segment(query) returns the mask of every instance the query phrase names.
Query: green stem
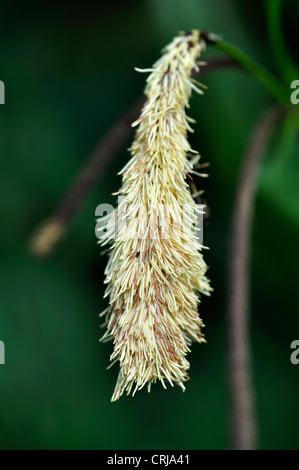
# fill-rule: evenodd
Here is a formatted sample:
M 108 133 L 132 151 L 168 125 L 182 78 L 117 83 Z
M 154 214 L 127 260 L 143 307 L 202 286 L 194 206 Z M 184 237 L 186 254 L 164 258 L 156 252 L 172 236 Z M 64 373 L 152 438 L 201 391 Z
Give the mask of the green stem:
M 277 152 L 276 162 L 281 164 L 281 167 L 288 164 L 290 158 L 293 154 L 294 150 L 296 146 L 297 139 L 299 126 L 299 116 L 298 111 L 296 114 L 289 112 L 286 116 L 282 125 L 282 129 L 281 134 L 279 145 Z
M 268 27 L 269 35 L 273 50 L 279 70 L 286 84 L 289 85 L 294 80 L 299 77 L 299 70 L 289 53 L 284 40 L 281 23 L 283 0 L 264 0 Z
M 260 65 L 254 60 L 244 52 L 235 46 L 224 40 L 220 40 L 214 43 L 217 47 L 234 59 L 250 72 L 249 73 L 265 86 L 265 87 L 282 105 L 287 106 L 290 104 L 290 93 L 288 89 L 268 71 L 264 67 Z

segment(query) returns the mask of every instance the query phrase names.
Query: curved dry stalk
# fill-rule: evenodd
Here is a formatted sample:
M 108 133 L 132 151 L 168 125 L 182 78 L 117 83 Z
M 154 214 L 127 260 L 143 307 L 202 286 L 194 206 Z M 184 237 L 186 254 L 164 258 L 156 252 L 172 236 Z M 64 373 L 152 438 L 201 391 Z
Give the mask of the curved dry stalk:
M 276 108 L 265 113 L 259 120 L 253 130 L 249 140 L 249 144 L 244 158 L 239 180 L 232 223 L 229 274 L 228 298 L 229 332 L 229 352 L 230 386 L 233 439 L 233 449 L 254 449 L 256 445 L 257 427 L 255 415 L 254 392 L 252 380 L 249 332 L 249 299 L 250 281 L 249 277 L 250 239 L 259 167 L 276 124 L 282 113 L 281 109 Z

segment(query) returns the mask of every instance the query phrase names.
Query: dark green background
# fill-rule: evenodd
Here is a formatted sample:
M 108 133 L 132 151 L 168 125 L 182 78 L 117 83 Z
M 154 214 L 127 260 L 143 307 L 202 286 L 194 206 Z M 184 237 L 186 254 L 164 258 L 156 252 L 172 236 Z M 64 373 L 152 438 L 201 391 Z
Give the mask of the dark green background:
M 190 143 L 201 153 L 203 162 L 210 162 L 209 179 L 197 182 L 204 187 L 212 217 L 204 232 L 204 243 L 211 248 L 205 255 L 214 292 L 213 296 L 202 300 L 200 311 L 205 323 L 206 345 L 193 345 L 189 380 L 185 394 L 178 388 L 164 390 L 158 383 L 149 395 L 144 389 L 133 398 L 122 397 L 119 402 L 111 404 L 110 400 L 118 371 L 117 366 L 107 371 L 112 344 L 98 344 L 101 333 L 98 315 L 108 303 L 103 298 L 103 273 L 107 259 L 101 256 L 94 233 L 96 205 L 114 200 L 110 194 L 120 188 L 121 178 L 117 174 L 129 157 L 125 149 L 115 157 L 73 223 L 65 240 L 50 259 L 44 262 L 33 259 L 28 248 L 29 240 L 36 227 L 50 214 L 98 141 L 131 103 L 142 94 L 145 76 L 134 71 L 134 67 L 149 67 L 159 56 L 160 50 L 178 31 L 193 28 L 212 30 L 245 50 L 275 73 L 280 74 L 267 35 L 262 1 L 198 0 L 144 0 L 124 2 L 52 4 L 51 10 L 41 3 L 17 2 L 13 4 L 1 2 L 0 37 L 0 78 L 6 84 L 6 104 L 0 107 L 0 250 L 0 338 L 6 345 L 6 364 L 0 367 L 0 448 L 9 449 L 225 449 L 230 447 L 228 381 L 228 355 L 226 310 L 229 227 L 239 167 L 250 130 L 262 110 L 274 102 L 261 85 L 244 72 L 233 70 L 215 72 L 202 80 L 209 87 L 204 96 L 193 97 L 189 114 L 197 121 Z M 260 449 L 299 449 L 299 367 L 290 363 L 290 343 L 299 338 L 298 289 L 299 251 L 299 163 L 296 139 L 283 124 L 275 136 L 261 170 L 252 245 L 251 336 L 253 351 Z M 285 1 L 283 26 L 289 51 L 298 59 L 298 1 Z M 218 53 L 209 47 L 204 60 Z

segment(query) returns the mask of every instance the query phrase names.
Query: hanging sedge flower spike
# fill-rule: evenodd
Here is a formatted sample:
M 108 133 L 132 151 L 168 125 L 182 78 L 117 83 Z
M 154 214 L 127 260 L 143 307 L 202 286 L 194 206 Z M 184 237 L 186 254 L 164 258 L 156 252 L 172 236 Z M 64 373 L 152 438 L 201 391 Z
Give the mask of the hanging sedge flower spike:
M 98 242 L 104 245 L 112 241 L 110 256 L 105 273 L 107 286 L 105 296 L 109 296 L 110 306 L 100 315 L 106 317 L 107 332 L 102 339 L 114 339 L 114 350 L 110 360 L 119 363 L 120 370 L 112 401 L 116 400 L 125 392 L 133 394 L 147 384 L 149 392 L 152 383 L 160 380 L 165 388 L 165 381 L 178 384 L 184 391 L 189 365 L 186 356 L 193 341 L 205 342 L 201 329 L 203 325 L 198 313 L 199 294 L 209 294 L 211 290 L 205 274 L 207 268 L 201 253 L 202 247 L 194 230 L 198 209 L 186 183 L 186 174 L 195 173 L 193 168 L 200 156 L 191 148 L 186 138 L 187 130 L 191 131 L 185 111 L 192 89 L 202 93 L 191 78 L 191 72 L 198 69 L 198 59 L 206 45 L 198 30 L 193 30 L 176 37 L 164 50 L 162 56 L 151 69 L 141 71 L 150 72 L 145 90 L 147 98 L 140 117 L 132 126 L 138 126 L 131 150 L 132 158 L 122 171 L 123 181 L 118 206 L 112 215 L 103 218 L 105 230 Z M 115 224 L 125 219 L 126 223 L 115 233 Z

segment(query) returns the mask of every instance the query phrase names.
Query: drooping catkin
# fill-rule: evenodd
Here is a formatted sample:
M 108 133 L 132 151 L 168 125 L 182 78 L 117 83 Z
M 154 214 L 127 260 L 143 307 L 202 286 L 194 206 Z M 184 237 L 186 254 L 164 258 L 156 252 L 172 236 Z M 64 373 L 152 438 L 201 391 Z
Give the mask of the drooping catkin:
M 105 274 L 107 286 L 105 296 L 109 296 L 110 306 L 101 314 L 106 316 L 107 331 L 103 339 L 114 338 L 114 350 L 110 360 L 119 362 L 120 370 L 112 401 L 116 400 L 125 392 L 133 394 L 147 384 L 149 390 L 152 383 L 160 380 L 165 388 L 165 381 L 178 384 L 184 390 L 184 383 L 188 378 L 189 362 L 185 359 L 192 341 L 205 341 L 200 329 L 203 325 L 198 313 L 199 293 L 208 294 L 211 290 L 205 274 L 207 269 L 201 252 L 202 248 L 194 230 L 198 210 L 186 182 L 186 176 L 193 172 L 193 167 L 200 157 L 191 148 L 187 140 L 187 130 L 191 131 L 185 111 L 192 89 L 202 93 L 191 78 L 192 70 L 198 70 L 197 60 L 206 47 L 199 31 L 193 30 L 177 37 L 164 49 L 164 53 L 151 69 L 145 70 L 150 72 L 145 90 L 147 98 L 140 117 L 132 126 L 138 126 L 131 150 L 132 158 L 122 171 L 123 179 L 118 207 L 105 221 L 106 232 L 102 234 L 100 241 L 103 245 L 113 242 Z

